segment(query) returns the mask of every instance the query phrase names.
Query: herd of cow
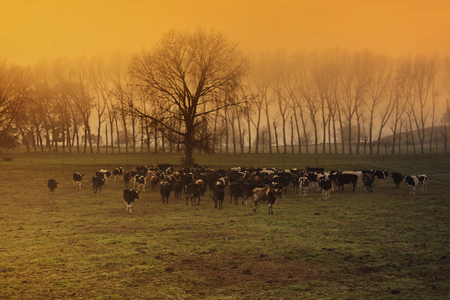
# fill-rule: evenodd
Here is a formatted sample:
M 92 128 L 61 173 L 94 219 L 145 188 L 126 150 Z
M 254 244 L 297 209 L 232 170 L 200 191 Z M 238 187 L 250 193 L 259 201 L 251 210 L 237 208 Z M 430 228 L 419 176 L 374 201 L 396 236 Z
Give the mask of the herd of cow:
M 351 184 L 353 192 L 358 187 L 365 187 L 368 192 L 372 192 L 376 179 L 381 186 L 386 186 L 389 174 L 386 170 L 326 171 L 322 168 L 312 168 L 308 167 L 304 170 L 293 169 L 285 170 L 252 167 L 248 168 L 232 168 L 228 171 L 223 169 L 215 171 L 209 168 L 195 166 L 192 170 L 185 168 L 175 172 L 171 164 L 161 164 L 149 168 L 145 166 L 137 166 L 127 173 L 121 167 L 114 169 L 112 173 L 103 169 L 99 170 L 91 179 L 94 193 L 101 192 L 102 188 L 111 177 L 123 180 L 125 187 L 123 194 L 127 212 L 131 213 L 133 204 L 139 197 L 139 193 L 149 185 L 154 192 L 159 188 L 163 203 L 167 205 L 171 191 L 177 199 L 184 193 L 186 197 L 186 205 L 199 205 L 202 197 L 209 188 L 216 209 L 222 209 L 225 196 L 225 190 L 229 191 L 230 201 L 239 204 L 239 197 L 246 206 L 248 197 L 253 197 L 254 210 L 256 213 L 259 203 L 267 203 L 269 207 L 269 213 L 273 213 L 273 205 L 282 194 L 287 192 L 287 187 L 292 187 L 295 192 L 304 198 L 312 188 L 322 193 L 322 199 L 328 199 L 331 192 L 339 189 L 344 190 L 346 185 Z M 428 181 L 427 175 L 405 176 L 399 173 L 392 173 L 391 177 L 395 184 L 395 188 L 399 188 L 400 182 L 405 182 L 409 187 L 411 195 L 415 195 L 415 187 L 422 187 L 422 194 L 427 193 Z M 83 174 L 75 172 L 73 176 L 73 187 L 80 190 Z M 58 183 L 55 179 L 48 179 L 48 187 L 53 195 Z

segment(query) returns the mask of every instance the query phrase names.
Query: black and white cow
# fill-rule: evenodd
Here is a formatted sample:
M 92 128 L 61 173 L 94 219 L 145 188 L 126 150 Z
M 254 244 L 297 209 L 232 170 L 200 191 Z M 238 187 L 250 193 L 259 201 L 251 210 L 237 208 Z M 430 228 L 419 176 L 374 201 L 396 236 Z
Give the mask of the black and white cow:
M 361 171 L 342 171 L 343 176 L 344 175 L 349 174 L 355 175 L 357 176 L 356 187 L 360 187 L 363 186 L 363 172 Z M 354 189 L 353 190 L 354 192 Z
M 163 203 L 164 203 L 168 204 L 168 200 L 172 189 L 171 184 L 167 181 L 161 181 L 160 184 L 160 195 L 161 193 Z
M 320 191 L 320 188 L 318 183 L 320 179 L 321 178 L 324 176 L 323 172 L 312 172 L 306 174 L 306 177 L 309 183 L 309 186 L 312 188 L 316 187 L 316 190 L 319 191 Z
M 376 170 L 371 170 L 374 177 L 378 178 L 378 182 L 379 182 L 381 186 L 386 186 L 387 184 L 388 175 L 388 171 L 384 170 L 383 171 L 374 169 Z
M 111 173 L 112 172 L 102 169 L 97 172 L 96 172 L 95 176 L 98 177 L 103 177 L 104 184 L 107 184 L 108 183 L 108 179 L 111 175 Z
M 146 179 L 144 175 L 139 175 L 139 174 L 134 176 L 134 188 L 138 191 L 142 188 L 143 191 L 145 191 L 146 181 Z
M 259 203 L 267 203 L 269 207 L 268 213 L 273 214 L 273 206 L 276 200 L 278 191 L 272 188 L 268 187 L 263 187 L 265 188 L 254 188 L 253 190 L 254 202 L 254 212 L 257 212 L 257 210 Z
M 55 179 L 51 178 L 52 179 L 48 179 L 47 185 L 50 191 L 50 194 L 53 195 L 55 190 L 57 187 L 58 183 Z
M 392 177 L 395 184 L 395 188 L 399 188 L 400 187 L 400 183 L 403 181 L 403 177 L 401 173 L 392 173 L 391 177 Z
M 76 189 L 81 189 L 81 182 L 82 178 L 84 175 L 77 172 L 76 172 L 74 173 L 73 174 L 73 187 Z
M 223 209 L 223 202 L 225 194 L 225 184 L 221 181 L 217 181 L 213 183 L 212 188 L 213 200 L 215 205 L 215 209 Z
M 132 208 L 133 204 L 136 199 L 139 199 L 139 191 L 136 191 L 132 189 L 125 189 L 123 193 L 123 197 L 126 205 L 126 211 L 128 211 L 131 215 L 132 211 Z
M 407 176 L 404 177 L 404 182 L 407 183 L 410 189 L 410 195 L 415 195 L 415 191 L 416 187 L 422 187 L 422 194 L 427 193 L 428 180 L 428 176 L 425 174 L 421 175 Z
M 308 192 L 309 182 L 307 177 L 300 177 L 298 181 L 299 183 L 299 195 L 304 197 L 306 196 Z
M 123 173 L 124 175 L 123 169 L 124 168 L 120 167 L 113 170 L 114 181 L 116 181 L 117 178 L 123 178 Z

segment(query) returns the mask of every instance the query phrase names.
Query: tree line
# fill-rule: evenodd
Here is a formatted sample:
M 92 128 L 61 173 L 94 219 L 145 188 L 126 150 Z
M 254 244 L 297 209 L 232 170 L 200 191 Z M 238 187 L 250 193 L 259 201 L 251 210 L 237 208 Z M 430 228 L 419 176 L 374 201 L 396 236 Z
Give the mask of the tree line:
M 450 90 L 450 59 L 431 55 L 410 55 L 395 57 L 370 51 L 351 51 L 339 48 L 320 51 L 290 53 L 283 51 L 245 55 L 236 44 L 220 33 L 199 29 L 193 32 L 173 31 L 167 33 L 151 48 L 131 56 L 115 55 L 108 57 L 83 57 L 75 59 L 60 58 L 27 66 L 8 64 L 6 59 L 0 61 L 0 146 L 11 149 L 21 143 L 28 151 L 54 151 L 86 153 L 107 152 L 165 151 L 185 153 L 187 162 L 192 161 L 192 151 L 239 153 L 289 153 L 320 153 L 379 154 L 382 150 L 400 154 L 404 145 L 415 153 L 434 152 L 440 144 L 447 151 L 450 111 L 448 101 L 444 102 Z M 392 137 L 388 140 L 382 138 L 387 135 Z

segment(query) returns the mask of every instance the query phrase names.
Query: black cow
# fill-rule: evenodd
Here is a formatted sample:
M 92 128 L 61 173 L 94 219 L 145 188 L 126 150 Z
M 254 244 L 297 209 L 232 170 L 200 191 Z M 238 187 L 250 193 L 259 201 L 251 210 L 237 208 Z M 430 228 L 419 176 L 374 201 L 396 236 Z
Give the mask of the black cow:
M 180 196 L 183 189 L 183 187 L 180 181 L 181 180 L 173 179 L 171 183 L 172 185 L 172 189 L 174 193 L 176 199 L 177 198 Z
M 264 187 L 266 188 L 256 188 L 253 190 L 254 202 L 254 212 L 257 212 L 257 210 L 259 203 L 268 203 L 269 207 L 268 213 L 273 214 L 273 206 L 276 200 L 277 196 L 277 192 L 275 189 L 268 187 Z
M 193 205 L 197 205 L 200 203 L 201 197 L 201 193 L 200 186 L 197 184 L 193 182 L 186 185 L 186 205 L 188 205 L 188 201 L 189 197 L 191 200 L 191 204 Z M 195 202 L 195 198 L 198 198 L 198 202 L 196 204 Z
M 248 197 L 253 196 L 253 190 L 258 187 L 261 188 L 265 186 L 261 183 L 244 183 L 246 182 L 242 183 L 242 193 L 243 199 L 242 204 L 243 204 L 247 205 L 247 201 Z
M 213 199 L 215 206 L 215 208 L 222 209 L 223 209 L 223 202 L 225 194 L 225 190 L 224 192 L 225 187 L 224 183 L 221 181 L 217 181 L 213 183 L 212 188 Z
M 129 183 L 132 177 L 132 176 L 131 172 L 125 172 L 123 176 L 124 184 L 125 182 L 125 187 L 127 188 L 129 187 Z
M 168 204 L 168 200 L 171 192 L 171 185 L 170 183 L 166 181 L 162 181 L 161 183 L 160 181 L 160 195 L 161 193 L 163 203 L 164 203 Z
M 400 187 L 400 183 L 403 181 L 403 177 L 401 173 L 392 173 L 391 177 L 392 177 L 395 184 L 395 188 L 399 188 Z
M 47 185 L 50 191 L 50 194 L 53 195 L 55 190 L 57 187 L 58 183 L 55 179 L 51 178 L 50 180 L 49 178 Z
M 186 192 L 186 189 L 187 185 L 194 182 L 194 175 L 191 171 L 190 173 L 185 173 L 181 175 L 181 183 L 183 187 L 185 192 Z
M 76 172 L 74 173 L 73 174 L 73 187 L 77 189 L 81 189 L 81 182 L 83 176 L 85 176 L 77 172 Z
M 99 191 L 101 195 L 101 192 L 102 188 L 105 183 L 105 177 L 104 179 L 103 175 L 99 175 L 101 176 L 94 176 L 92 177 L 92 181 L 93 189 L 94 193 L 98 193 L 96 192 Z
M 230 204 L 232 201 L 233 198 L 236 205 L 238 204 L 238 199 L 239 197 L 243 197 L 242 184 L 239 182 L 232 182 L 234 183 L 230 183 L 229 187 L 230 195 Z
M 354 192 L 359 180 L 359 176 L 355 174 L 339 174 L 337 177 L 337 183 L 339 188 L 343 188 L 341 189 L 344 190 L 344 185 L 346 184 L 350 184 L 350 182 L 353 186 L 352 192 L 353 190 Z
M 163 172 L 163 173 L 168 175 L 173 173 L 173 168 L 171 164 L 159 164 L 155 166 L 157 170 L 159 170 Z
M 131 215 L 132 211 L 132 206 L 135 200 L 135 199 L 139 199 L 139 191 L 136 191 L 132 189 L 125 189 L 123 193 L 123 197 L 126 205 L 126 211 L 128 211 Z
M 324 176 L 324 177 L 321 178 L 318 183 L 320 188 L 322 192 L 322 199 L 325 200 L 329 198 L 332 187 L 332 180 Z
M 364 185 L 368 191 L 372 193 L 373 192 L 374 180 L 374 175 L 368 174 L 369 173 L 364 173 L 363 176 L 363 181 Z
M 405 176 L 404 181 L 406 183 L 407 183 L 410 189 L 410 193 L 411 195 L 415 195 L 415 191 L 416 187 L 422 187 L 422 194 L 427 193 L 428 180 L 428 176 L 425 174 L 421 175 L 413 176 Z

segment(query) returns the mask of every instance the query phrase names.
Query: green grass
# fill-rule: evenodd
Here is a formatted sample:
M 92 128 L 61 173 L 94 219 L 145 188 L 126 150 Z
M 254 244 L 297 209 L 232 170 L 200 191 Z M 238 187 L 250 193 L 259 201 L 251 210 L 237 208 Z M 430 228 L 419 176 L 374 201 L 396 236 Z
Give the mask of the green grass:
M 386 188 L 376 186 L 372 195 L 361 189 L 334 192 L 329 200 L 324 201 L 318 192 L 310 191 L 306 199 L 293 194 L 291 188 L 274 207 L 274 215 L 268 215 L 266 206 L 261 206 L 256 214 L 250 206 L 230 204 L 228 195 L 221 211 L 215 210 L 208 190 L 198 206 L 186 205 L 184 197 L 177 199 L 171 195 L 168 206 L 163 204 L 158 193 L 147 189 L 135 203 L 132 215 L 126 213 L 122 198 L 123 183 L 111 181 L 101 194 L 94 194 L 88 183 L 90 177 L 101 168 L 112 169 L 122 165 L 127 171 L 136 165 L 163 163 L 179 164 L 180 155 L 117 154 L 101 155 L 63 154 L 12 154 L 13 162 L 2 161 L 0 211 L 0 299 L 446 299 L 450 293 L 450 257 L 449 156 L 444 154 L 368 156 L 326 155 L 196 155 L 198 163 L 217 169 L 238 166 L 255 166 L 284 168 L 322 166 L 328 169 L 364 169 L 377 168 L 409 174 L 428 174 L 430 181 L 428 195 L 410 196 L 406 185 L 394 190 L 391 180 Z M 84 174 L 82 191 L 72 189 L 72 174 L 75 170 Z M 51 176 L 60 183 L 54 195 L 49 194 L 45 183 Z

